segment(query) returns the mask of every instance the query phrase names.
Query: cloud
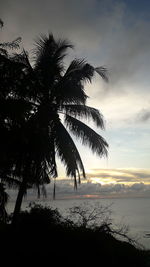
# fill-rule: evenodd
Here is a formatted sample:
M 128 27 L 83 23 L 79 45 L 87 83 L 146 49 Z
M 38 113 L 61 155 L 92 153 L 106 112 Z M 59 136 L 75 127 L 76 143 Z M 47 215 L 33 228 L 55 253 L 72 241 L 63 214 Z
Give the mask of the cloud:
M 107 178 L 111 178 L 112 182 L 127 182 L 125 183 L 134 182 L 132 183 L 141 182 L 146 182 L 144 183 L 150 182 L 150 170 L 148 169 L 131 169 L 126 169 L 120 168 L 122 169 L 94 169 L 90 172 L 87 174 L 89 179 L 98 178 L 104 180 Z
M 150 190 L 150 186 L 146 186 L 144 183 L 137 183 L 133 184 L 130 188 L 132 190 L 141 191 L 142 189 L 142 191 L 146 189 L 146 187 L 148 187 Z
M 92 171 L 97 173 L 95 174 L 93 173 L 87 174 L 87 179 L 82 180 L 82 183 L 78 186 L 77 190 L 74 190 L 74 185 L 73 180 L 67 178 L 65 179 L 61 178 L 56 180 L 56 199 L 65 199 L 88 198 L 115 198 L 138 197 L 149 197 L 150 191 L 150 169 L 108 169 L 103 169 L 99 170 L 97 169 Z M 37 190 L 33 189 L 28 190 L 28 191 L 26 200 L 31 201 L 36 201 L 37 195 Z M 53 197 L 54 182 L 53 181 L 48 185 L 46 186 L 47 194 L 47 201 Z M 10 201 L 15 200 L 17 195 L 17 191 L 12 189 L 7 191 L 11 195 Z M 41 198 L 42 201 L 42 195 Z
M 142 64 L 142 56 L 149 52 L 150 37 L 149 36 L 149 20 L 145 21 L 141 15 L 137 16 L 130 10 L 130 6 L 127 5 L 125 1 L 107 0 L 85 0 L 81 1 L 65 0 L 45 0 L 44 3 L 42 1 L 28 0 L 22 2 L 18 0 L 6 0 L 1 6 L 2 17 L 6 24 L 6 29 L 10 28 L 9 34 L 14 32 L 25 37 L 24 41 L 29 46 L 37 34 L 49 32 L 50 31 L 59 36 L 70 38 L 80 49 L 80 54 L 87 56 L 99 64 L 106 64 L 117 73 L 117 80 L 123 76 L 130 77 Z M 139 57 L 141 64 L 137 64 Z M 111 79 L 114 80 L 115 76 Z M 3 34 L 5 35 L 5 30 Z
M 107 184 L 93 183 L 89 182 L 79 185 L 77 191 L 74 191 L 73 186 L 74 185 L 69 184 L 69 186 L 67 182 L 64 183 L 63 181 L 59 181 L 57 182 L 56 193 L 56 197 L 57 199 L 66 198 L 73 198 L 71 199 L 78 198 L 87 198 L 91 197 L 96 198 L 110 198 L 121 197 L 119 198 L 126 197 L 148 197 L 150 192 L 150 184 L 145 184 L 141 182 L 133 183 L 129 185 L 123 183 L 115 184 L 111 183 Z M 52 187 L 50 187 L 46 190 L 48 191 L 48 195 L 52 197 Z
M 143 109 L 137 114 L 136 119 L 137 120 L 135 121 L 140 122 L 144 123 L 149 121 L 150 117 L 150 108 L 149 110 L 145 109 Z
M 87 180 L 83 180 L 81 184 L 78 187 L 77 191 L 74 190 L 73 183 L 70 179 L 56 179 L 56 192 L 57 198 L 62 198 L 91 197 L 89 196 L 96 197 L 104 197 L 108 198 L 113 197 L 147 197 L 150 192 L 150 169 L 95 169 L 87 174 Z M 53 183 L 47 187 L 48 192 L 52 195 L 53 187 Z

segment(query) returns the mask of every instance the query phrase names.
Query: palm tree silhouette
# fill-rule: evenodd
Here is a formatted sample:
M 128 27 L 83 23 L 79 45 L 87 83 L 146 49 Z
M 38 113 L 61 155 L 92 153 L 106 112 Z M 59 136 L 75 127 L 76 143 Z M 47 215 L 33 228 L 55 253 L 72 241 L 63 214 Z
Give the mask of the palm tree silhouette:
M 0 213 L 1 219 L 7 217 L 3 215 L 6 214 L 5 205 L 8 199 L 8 195 L 5 191 L 5 184 L 9 185 L 7 186 L 18 188 L 21 182 L 13 176 L 14 162 L 15 161 L 16 147 L 14 142 L 14 138 L 15 130 L 14 132 L 15 124 L 17 127 L 17 121 L 19 122 L 24 110 L 23 103 L 19 103 L 20 100 L 15 99 L 15 88 L 17 87 L 17 83 L 20 78 L 22 67 L 11 58 L 13 57 L 9 54 L 9 50 L 18 49 L 21 39 L 20 37 L 11 42 L 4 42 L 0 43 L 0 145 L 1 149 L 0 164 L 0 180 L 1 178 L 0 187 Z M 1 29 L 4 25 L 3 21 L 0 18 L 0 27 Z
M 33 52 L 34 58 L 34 64 L 30 63 L 28 55 L 24 50 L 21 54 L 14 54 L 11 60 L 11 64 L 16 64 L 14 69 L 17 69 L 15 83 L 12 87 L 12 93 L 9 92 L 9 100 L 15 107 L 16 114 L 11 121 L 11 139 L 9 150 L 13 146 L 12 162 L 13 176 L 18 178 L 21 183 L 16 202 L 14 213 L 14 222 L 19 212 L 23 197 L 28 186 L 37 185 L 49 182 L 51 177 L 58 177 L 57 171 L 56 156 L 60 158 L 66 169 L 66 175 L 74 178 L 75 189 L 77 186 L 77 179 L 80 183 L 81 176 L 85 178 L 85 172 L 82 160 L 78 150 L 69 132 L 76 136 L 81 141 L 83 145 L 88 145 L 92 151 L 101 157 L 107 155 L 107 149 L 108 145 L 104 138 L 97 133 L 81 120 L 91 119 L 97 127 L 104 129 L 104 123 L 102 114 L 96 109 L 86 105 L 87 96 L 84 89 L 85 82 L 91 82 L 96 71 L 103 79 L 107 80 L 106 69 L 102 67 L 95 68 L 82 59 L 74 59 L 66 70 L 64 64 L 64 59 L 68 49 L 74 47 L 66 40 L 55 40 L 52 34 L 48 36 L 42 36 L 36 41 L 35 48 Z M 19 115 L 17 109 L 20 109 Z M 10 113 L 9 118 L 13 115 Z

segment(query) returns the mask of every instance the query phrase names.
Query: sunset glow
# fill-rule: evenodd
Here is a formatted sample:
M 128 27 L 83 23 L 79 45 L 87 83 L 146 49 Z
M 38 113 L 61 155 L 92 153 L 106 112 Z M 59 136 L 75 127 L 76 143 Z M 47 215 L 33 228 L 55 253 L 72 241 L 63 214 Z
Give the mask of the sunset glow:
M 150 183 L 150 169 L 133 169 L 129 168 L 131 169 L 97 169 L 89 170 L 87 174 L 89 180 L 93 183 L 98 183 L 103 184 L 101 185 L 112 183 L 110 184 L 122 183 L 126 185 L 131 185 L 135 183 L 143 183 L 149 185 Z

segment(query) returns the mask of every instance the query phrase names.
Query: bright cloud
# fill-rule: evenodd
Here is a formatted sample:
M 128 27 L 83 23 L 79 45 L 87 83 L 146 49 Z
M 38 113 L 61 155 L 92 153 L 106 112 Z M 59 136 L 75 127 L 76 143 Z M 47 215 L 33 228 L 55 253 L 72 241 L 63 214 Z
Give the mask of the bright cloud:
M 150 184 L 150 169 L 133 169 L 129 168 L 131 169 L 96 169 L 90 170 L 92 171 L 87 174 L 89 180 L 94 183 L 99 181 L 99 183 L 107 183 L 108 179 L 111 183 L 117 184 L 115 183 L 123 183 L 129 185 L 136 184 L 134 183 L 139 183 Z
M 150 169 L 94 169 L 87 173 L 87 179 L 82 181 L 78 187 L 77 192 L 74 188 L 73 180 L 60 178 L 61 179 L 56 179 L 56 198 L 60 199 L 61 198 L 87 198 L 91 197 L 98 198 L 107 198 L 130 197 L 149 197 L 150 191 Z M 53 192 L 53 181 L 47 188 L 48 195 L 51 199 Z

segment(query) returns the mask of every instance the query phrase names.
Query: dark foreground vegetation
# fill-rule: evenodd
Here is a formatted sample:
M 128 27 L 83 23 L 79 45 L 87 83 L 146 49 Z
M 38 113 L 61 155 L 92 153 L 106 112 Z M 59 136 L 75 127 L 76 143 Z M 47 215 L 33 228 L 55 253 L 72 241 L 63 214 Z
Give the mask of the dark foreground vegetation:
M 92 227 L 88 227 L 86 223 L 79 224 L 75 223 L 70 219 L 64 219 L 60 214 L 57 209 L 52 209 L 47 207 L 43 207 L 39 205 L 33 205 L 29 211 L 22 212 L 15 227 L 10 224 L 1 224 L 0 230 L 1 242 L 1 260 L 5 260 L 5 264 L 13 264 L 22 266 L 22 264 L 30 266 L 31 262 L 34 266 L 38 265 L 45 266 L 45 264 L 49 266 L 53 265 L 57 266 L 67 265 L 71 266 L 74 265 L 85 266 L 88 264 L 92 266 L 96 265 L 99 266 L 119 266 L 146 267 L 150 266 L 150 255 L 149 251 L 138 249 L 129 242 L 125 241 L 121 241 L 114 237 L 108 224 Z

